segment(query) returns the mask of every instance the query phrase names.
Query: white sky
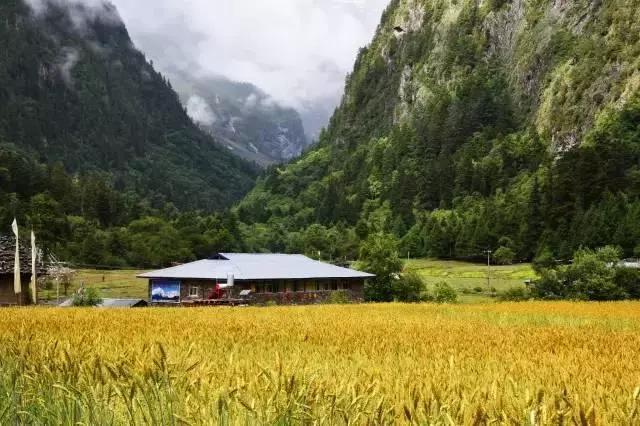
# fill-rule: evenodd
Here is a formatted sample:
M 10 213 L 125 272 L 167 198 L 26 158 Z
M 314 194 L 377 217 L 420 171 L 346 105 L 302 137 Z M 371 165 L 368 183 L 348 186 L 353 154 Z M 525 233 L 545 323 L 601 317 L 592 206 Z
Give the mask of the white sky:
M 343 91 L 345 75 L 351 70 L 359 48 L 369 43 L 379 22 L 381 15 L 389 0 L 111 0 L 117 7 L 135 43 L 163 71 L 175 67 L 222 75 L 234 80 L 252 82 L 282 103 L 299 108 L 308 103 L 337 103 Z

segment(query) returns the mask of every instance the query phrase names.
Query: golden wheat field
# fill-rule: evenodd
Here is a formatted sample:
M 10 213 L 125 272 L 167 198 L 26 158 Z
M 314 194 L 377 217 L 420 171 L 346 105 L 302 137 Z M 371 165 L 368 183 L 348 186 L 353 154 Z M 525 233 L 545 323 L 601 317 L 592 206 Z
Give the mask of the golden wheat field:
M 377 305 L 254 308 L 113 310 L 89 309 L 10 309 L 0 311 L 0 424 L 510 424 L 640 424 L 640 303 L 531 303 L 448 306 L 391 304 Z

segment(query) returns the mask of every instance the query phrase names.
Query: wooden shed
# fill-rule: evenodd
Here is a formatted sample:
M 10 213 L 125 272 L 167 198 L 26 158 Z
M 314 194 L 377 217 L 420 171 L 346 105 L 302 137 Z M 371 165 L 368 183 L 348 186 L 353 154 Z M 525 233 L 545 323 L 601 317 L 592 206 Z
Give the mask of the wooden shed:
M 31 251 L 22 244 L 20 244 L 20 250 L 21 292 L 19 296 L 16 295 L 14 289 L 14 274 L 15 252 L 15 239 L 6 235 L 0 235 L 0 306 L 27 305 L 31 303 L 29 286 L 31 278 Z

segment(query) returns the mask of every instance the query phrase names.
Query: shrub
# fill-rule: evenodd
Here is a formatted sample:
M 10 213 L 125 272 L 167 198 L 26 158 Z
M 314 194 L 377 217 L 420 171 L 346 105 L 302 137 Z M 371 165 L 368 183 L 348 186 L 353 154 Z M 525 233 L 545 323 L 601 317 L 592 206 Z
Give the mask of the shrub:
M 614 277 L 614 283 L 620 288 L 625 291 L 629 298 L 634 299 L 640 299 L 640 270 L 631 268 L 617 268 Z
M 483 289 L 482 287 L 478 286 L 473 289 L 473 291 L 476 293 L 482 293 Z
M 333 291 L 329 296 L 326 301 L 327 304 L 349 304 L 351 301 L 346 291 Z
M 527 289 L 522 287 L 514 287 L 509 289 L 508 289 L 503 292 L 498 294 L 498 300 L 503 301 L 525 301 L 530 299 L 531 295 Z
M 493 256 L 497 264 L 504 265 L 508 265 L 513 264 L 515 257 L 515 252 L 511 249 L 507 247 L 502 246 L 496 250 Z
M 72 304 L 76 307 L 92 307 L 100 305 L 103 301 L 99 294 L 98 290 L 94 288 L 86 288 L 88 289 L 83 289 L 74 295 Z
M 555 262 L 553 254 L 549 248 L 545 247 L 540 251 L 533 261 L 533 267 L 536 272 L 539 272 L 547 268 L 552 268 L 555 264 Z
M 431 298 L 434 302 L 439 303 L 457 303 L 457 293 L 455 289 L 451 287 L 448 283 L 443 281 L 443 282 L 436 283 L 433 290 L 433 294 Z
M 395 300 L 403 302 L 410 302 L 415 303 L 424 300 L 424 292 L 425 286 L 423 281 L 419 274 L 414 271 L 404 272 L 398 280 L 395 280 L 393 287 Z
M 374 279 L 368 281 L 365 287 L 365 298 L 368 301 L 381 302 L 389 302 L 394 300 L 394 287 L 398 274 L 402 271 L 403 263 L 397 254 L 398 241 L 394 236 L 382 233 L 378 233 L 369 236 L 360 249 L 360 255 L 358 268 L 376 275 Z
M 573 264 L 540 270 L 541 278 L 533 283 L 532 294 L 536 297 L 546 299 L 561 299 L 566 298 L 570 299 L 603 301 L 608 300 L 621 300 L 629 297 L 628 288 L 633 290 L 635 280 L 632 273 L 619 272 L 621 268 L 617 267 L 621 251 L 617 248 L 609 246 L 594 250 L 580 249 L 573 255 Z

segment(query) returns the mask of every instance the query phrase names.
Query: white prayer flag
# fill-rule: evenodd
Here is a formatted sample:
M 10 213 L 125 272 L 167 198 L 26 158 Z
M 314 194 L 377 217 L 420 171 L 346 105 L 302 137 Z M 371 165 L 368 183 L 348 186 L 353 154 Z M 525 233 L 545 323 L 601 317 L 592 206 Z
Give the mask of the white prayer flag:
M 36 260 L 36 244 L 35 235 L 32 229 L 31 234 L 31 241 L 32 263 L 31 289 L 32 303 L 37 305 L 37 291 Z
M 17 295 L 21 293 L 20 265 L 19 246 L 19 237 L 17 220 L 15 218 L 12 224 L 12 229 L 16 239 L 16 246 L 14 268 L 14 291 Z

